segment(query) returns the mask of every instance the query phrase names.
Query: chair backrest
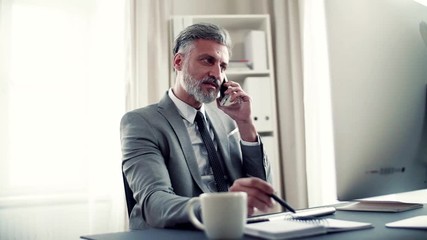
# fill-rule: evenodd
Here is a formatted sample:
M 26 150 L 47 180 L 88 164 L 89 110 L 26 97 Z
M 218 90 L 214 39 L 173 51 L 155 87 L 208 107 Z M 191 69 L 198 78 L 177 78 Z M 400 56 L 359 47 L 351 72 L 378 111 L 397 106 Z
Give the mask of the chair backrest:
M 123 172 L 122 173 L 124 185 L 125 194 L 127 206 L 128 214 L 129 218 L 131 213 L 131 212 L 136 203 L 136 201 L 133 197 L 133 193 L 129 186 L 129 185 L 125 176 Z

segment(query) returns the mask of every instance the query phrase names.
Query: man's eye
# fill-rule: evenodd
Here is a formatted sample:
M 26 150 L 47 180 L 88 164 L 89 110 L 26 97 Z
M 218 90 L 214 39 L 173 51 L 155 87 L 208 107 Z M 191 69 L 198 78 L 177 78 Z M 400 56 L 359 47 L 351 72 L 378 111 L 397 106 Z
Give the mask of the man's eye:
M 208 58 L 204 58 L 203 60 L 202 58 L 202 62 L 206 64 L 211 64 L 214 62 L 212 60 Z

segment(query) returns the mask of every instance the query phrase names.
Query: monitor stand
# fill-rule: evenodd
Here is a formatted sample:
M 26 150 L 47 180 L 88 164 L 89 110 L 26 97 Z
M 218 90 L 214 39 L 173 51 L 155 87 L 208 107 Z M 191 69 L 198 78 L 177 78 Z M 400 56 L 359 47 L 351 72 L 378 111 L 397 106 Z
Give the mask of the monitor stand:
M 336 207 L 337 210 L 349 211 L 353 211 L 376 212 L 401 212 L 424 207 L 423 204 L 417 203 L 411 203 L 395 201 L 391 201 L 369 200 L 359 200 L 340 206 Z

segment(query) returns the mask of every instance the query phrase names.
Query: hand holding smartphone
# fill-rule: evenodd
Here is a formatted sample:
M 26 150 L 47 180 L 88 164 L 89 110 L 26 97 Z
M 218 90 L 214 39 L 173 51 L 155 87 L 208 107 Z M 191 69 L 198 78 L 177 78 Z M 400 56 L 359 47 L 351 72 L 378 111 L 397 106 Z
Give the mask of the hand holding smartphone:
M 220 105 L 223 106 L 229 106 L 233 104 L 233 102 L 231 102 L 231 96 L 224 93 L 228 89 L 225 85 L 224 87 L 224 83 L 228 82 L 227 77 L 225 76 L 222 83 L 220 87 Z

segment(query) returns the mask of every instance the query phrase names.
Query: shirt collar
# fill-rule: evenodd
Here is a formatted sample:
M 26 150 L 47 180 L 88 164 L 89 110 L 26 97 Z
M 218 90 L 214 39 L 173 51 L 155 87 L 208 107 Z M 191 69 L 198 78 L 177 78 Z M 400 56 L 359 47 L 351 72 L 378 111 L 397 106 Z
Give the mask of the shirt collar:
M 204 116 L 206 120 L 205 108 L 205 106 L 203 103 L 200 109 L 198 110 L 184 102 L 176 97 L 171 88 L 168 91 L 168 95 L 174 103 L 178 109 L 179 112 L 181 116 L 189 122 L 191 123 L 195 123 L 194 122 L 197 111 L 200 111 Z

